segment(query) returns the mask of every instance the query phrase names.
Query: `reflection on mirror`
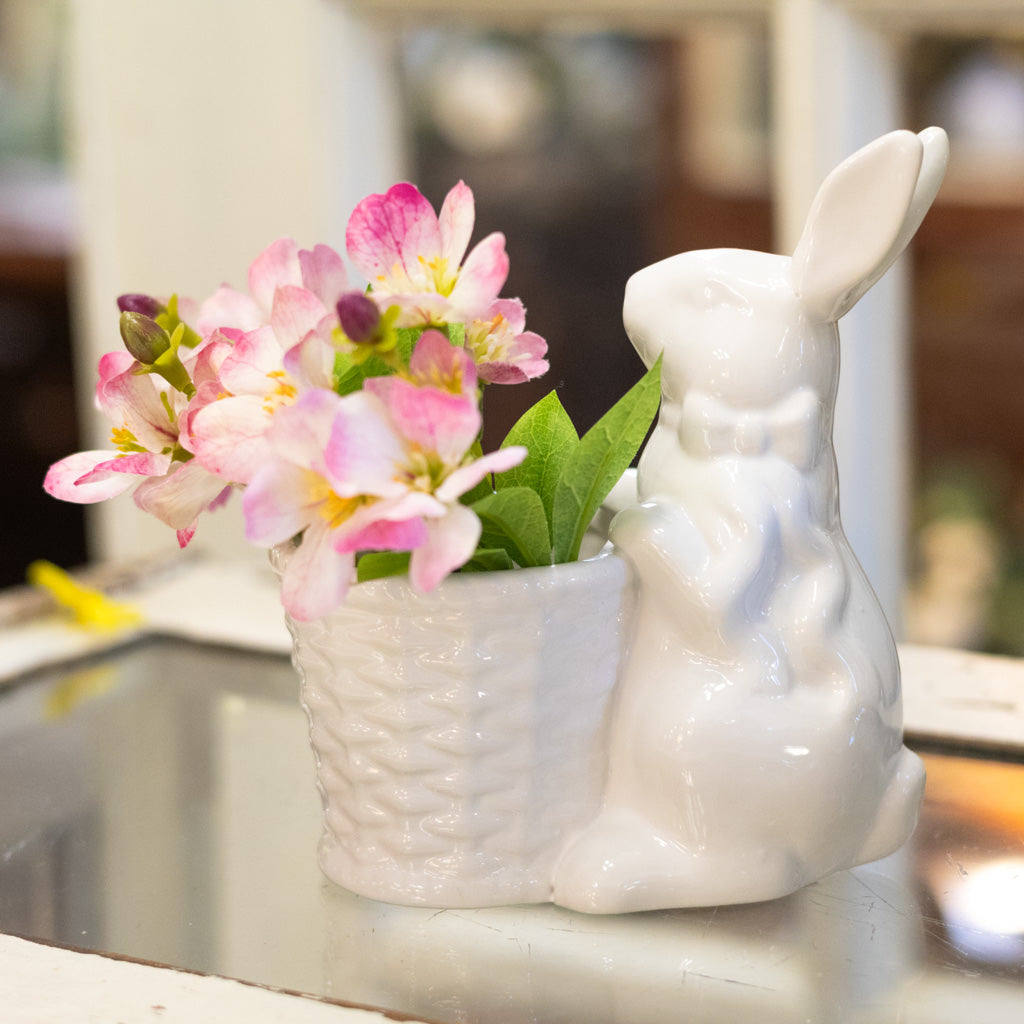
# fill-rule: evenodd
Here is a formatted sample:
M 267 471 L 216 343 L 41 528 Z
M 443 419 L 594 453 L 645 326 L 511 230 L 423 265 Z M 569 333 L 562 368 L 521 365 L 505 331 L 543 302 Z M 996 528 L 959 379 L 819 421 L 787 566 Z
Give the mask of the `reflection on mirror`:
M 286 658 L 155 638 L 118 649 L 105 656 L 25 678 L 0 695 L 0 858 L 0 928 L 7 932 L 409 1012 L 442 1021 L 661 1021 L 691 1010 L 707 1021 L 822 1019 L 888 1021 L 905 1012 L 911 1020 L 1012 1020 L 1024 1012 L 1020 843 L 1024 802 L 1024 765 L 941 753 L 925 754 L 930 776 L 924 816 L 910 847 L 883 861 L 836 875 L 781 901 L 745 907 L 590 917 L 549 906 L 452 911 L 387 906 L 352 895 L 324 881 L 315 865 L 319 807 L 295 675 Z

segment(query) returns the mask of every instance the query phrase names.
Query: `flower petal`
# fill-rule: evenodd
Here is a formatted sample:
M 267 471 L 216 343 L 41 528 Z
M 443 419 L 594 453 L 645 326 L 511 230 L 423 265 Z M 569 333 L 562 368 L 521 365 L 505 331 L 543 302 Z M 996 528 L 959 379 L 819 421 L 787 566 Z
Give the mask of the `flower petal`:
M 323 455 L 326 474 L 335 492 L 341 496 L 372 495 L 386 497 L 402 493 L 406 486 L 396 479 L 396 475 L 406 456 L 405 446 L 396 432 L 383 403 L 371 391 L 365 390 L 345 396 L 338 404 L 329 439 Z
M 302 287 L 288 285 L 278 288 L 274 296 L 271 317 L 271 324 L 280 346 L 284 350 L 291 348 L 317 327 L 319 323 L 328 312 L 327 308 L 313 292 Z
M 525 332 L 517 337 L 506 361 L 482 362 L 477 367 L 480 378 L 490 383 L 508 384 L 524 382 L 544 375 L 549 370 L 549 361 L 543 357 L 547 350 L 547 343 L 543 338 L 531 332 Z
M 133 370 L 137 365 L 133 360 L 128 369 L 100 380 L 97 389 L 97 401 L 100 408 L 115 427 L 127 429 L 141 446 L 151 451 L 159 451 L 177 441 L 178 431 L 161 399 L 161 393 L 165 390 L 172 405 L 184 406 L 184 396 L 178 392 L 165 389 L 158 377 L 150 373 L 136 374 Z
M 436 489 L 435 496 L 442 502 L 451 503 L 475 486 L 489 474 L 503 472 L 521 463 L 526 457 L 528 449 L 522 446 L 510 446 L 487 454 L 453 471 Z
M 503 299 L 499 298 L 493 302 L 487 312 L 485 319 L 492 320 L 497 316 L 501 316 L 507 323 L 513 334 L 520 334 L 525 328 L 526 311 L 522 302 L 519 298 Z
M 202 337 L 207 337 L 220 328 L 235 328 L 244 331 L 254 330 L 263 323 L 264 317 L 259 307 L 251 297 L 225 284 L 201 304 L 195 327 Z
M 135 364 L 134 358 L 125 349 L 106 353 L 101 356 L 98 365 L 98 379 L 97 392 L 110 381 L 129 371 Z
M 273 417 L 266 437 L 277 456 L 326 477 L 324 462 L 324 452 L 331 438 L 334 421 L 343 400 L 339 395 L 325 389 L 313 389 L 303 394 L 291 405 L 281 408 Z
M 349 289 L 348 276 L 342 260 L 338 253 L 327 245 L 318 244 L 311 250 L 300 250 L 298 254 L 301 272 L 302 285 L 316 295 L 327 309 L 333 308 L 340 296 Z
M 429 386 L 417 386 L 400 378 L 371 378 L 364 386 L 369 391 L 386 390 L 386 399 L 392 419 L 400 435 L 427 451 L 437 453 L 446 465 L 459 464 L 480 431 L 481 417 L 474 395 L 458 395 Z
M 317 388 L 329 390 L 334 390 L 334 369 L 336 353 L 333 347 L 316 333 L 309 335 L 302 341 L 288 350 L 283 357 L 283 366 L 288 375 L 303 389 Z
M 243 495 L 243 508 L 246 538 L 257 545 L 269 547 L 285 542 L 307 528 L 318 517 L 318 510 L 327 491 L 323 478 L 318 475 L 282 459 L 276 459 L 262 467 L 252 478 Z
M 176 530 L 186 530 L 193 527 L 199 514 L 215 503 L 219 503 L 225 487 L 224 481 L 210 473 L 195 459 L 187 463 L 174 463 L 166 476 L 148 478 L 134 491 L 134 499 L 137 506 Z
M 321 618 L 343 602 L 354 574 L 354 557 L 352 553 L 334 551 L 326 522 L 319 520 L 307 529 L 298 548 L 292 552 L 283 572 L 281 594 L 283 606 L 295 620 L 306 621 Z
M 480 519 L 468 508 L 457 503 L 450 505 L 446 516 L 426 521 L 427 542 L 413 551 L 409 570 L 410 582 L 414 589 L 423 592 L 428 592 L 438 585 L 449 573 L 465 564 L 473 554 L 481 533 Z
M 188 421 L 189 439 L 188 447 L 208 471 L 229 482 L 246 484 L 273 453 L 266 436 L 271 420 L 262 397 L 257 395 L 240 395 L 219 399 L 198 410 Z
M 449 298 L 451 303 L 466 321 L 483 317 L 497 297 L 507 278 L 509 270 L 509 260 L 505 250 L 505 239 L 502 233 L 493 233 L 478 243 L 468 255 Z
M 83 475 L 78 482 L 84 484 L 105 478 L 108 473 L 151 477 L 165 475 L 171 466 L 171 455 L 164 453 L 141 452 L 114 456 L 94 467 L 92 471 Z
M 397 276 L 399 280 L 415 281 L 423 277 L 420 258 L 431 259 L 440 254 L 441 235 L 437 217 L 428 200 L 412 184 L 400 183 L 389 189 L 387 193 L 369 195 L 356 207 L 347 225 L 346 244 L 349 258 L 374 287 L 379 283 L 386 283 Z
M 389 550 L 398 551 L 411 551 L 427 541 L 427 530 L 423 518 L 417 517 L 394 522 L 387 520 L 376 520 L 359 531 L 334 539 L 335 550 L 342 551 Z
M 399 312 L 394 324 L 397 327 L 415 327 L 428 325 L 434 323 L 455 322 L 463 319 L 447 299 L 434 291 L 412 292 L 375 291 L 370 293 L 370 297 L 377 303 L 382 314 L 392 307 L 397 307 Z
M 449 192 L 444 201 L 439 215 L 440 245 L 440 255 L 448 261 L 449 267 L 453 269 L 460 264 L 468 248 L 475 219 L 475 207 L 473 193 L 463 181 L 459 181 Z
M 253 300 L 264 313 L 269 313 L 272 309 L 275 293 L 278 288 L 290 285 L 302 286 L 302 275 L 296 242 L 289 238 L 281 238 L 272 243 L 251 263 L 248 273 L 248 288 Z
M 53 464 L 48 470 L 43 485 L 46 492 L 59 499 L 80 504 L 88 504 L 108 499 L 122 493 L 137 482 L 130 475 L 118 474 L 103 474 L 95 479 L 83 481 L 83 477 L 90 477 L 97 466 L 110 461 L 113 452 L 93 450 L 75 453 Z
M 236 341 L 245 335 L 230 328 L 228 333 L 223 333 L 218 329 L 197 347 L 192 356 L 184 355 L 183 362 L 197 390 L 210 383 L 218 381 L 219 370 L 224 360 L 232 350 Z
M 471 355 L 462 348 L 452 345 L 448 339 L 437 330 L 427 330 L 420 337 L 410 359 L 409 368 L 414 378 L 423 383 L 434 383 L 455 393 L 474 393 L 477 385 L 477 369 Z
M 276 388 L 276 380 L 267 375 L 282 371 L 283 352 L 271 327 L 263 327 L 244 334 L 224 358 L 220 368 L 219 377 L 222 389 L 233 395 L 266 395 Z

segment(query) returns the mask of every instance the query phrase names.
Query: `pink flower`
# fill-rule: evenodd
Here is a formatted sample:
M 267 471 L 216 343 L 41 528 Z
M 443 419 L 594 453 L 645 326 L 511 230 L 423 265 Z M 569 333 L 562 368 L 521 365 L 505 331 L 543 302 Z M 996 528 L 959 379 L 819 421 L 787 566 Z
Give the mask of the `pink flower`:
M 187 399 L 154 374 L 137 372 L 140 365 L 125 351 L 106 354 L 100 361 L 96 403 L 113 424 L 112 439 L 117 451 L 96 450 L 76 453 L 50 466 L 43 487 L 55 497 L 77 503 L 96 503 L 134 488 L 134 502 L 177 531 L 179 544 L 184 548 L 193 536 L 198 515 L 223 503 L 230 493 L 222 481 L 201 467 L 179 441 L 179 419 L 186 411 Z M 217 354 L 216 346 L 206 345 L 183 361 L 192 379 L 202 381 L 211 375 Z
M 387 193 L 370 195 L 357 206 L 349 221 L 346 234 L 347 251 L 352 262 L 370 282 L 372 295 L 384 309 L 394 304 L 400 308 L 399 327 L 470 321 L 483 315 L 497 297 L 508 275 L 508 262 L 503 234 L 489 234 L 466 255 L 475 219 L 473 192 L 461 181 L 446 196 L 439 216 L 415 186 L 405 183 L 393 186 Z
M 224 284 L 200 306 L 197 323 L 198 332 L 205 337 L 218 328 L 228 328 L 249 332 L 264 326 L 272 327 L 282 350 L 290 349 L 314 330 L 326 338 L 336 323 L 335 305 L 342 294 L 349 290 L 346 272 L 340 256 L 328 246 L 318 245 L 311 250 L 300 250 L 292 239 L 283 238 L 274 242 L 253 261 L 248 270 L 248 295 Z
M 369 380 L 365 390 L 342 397 L 324 390 L 309 391 L 278 414 L 267 434 L 273 457 L 253 477 L 243 500 L 249 540 L 270 547 L 302 534 L 301 543 L 284 570 L 281 596 L 290 614 L 299 619 L 319 618 L 343 600 L 354 575 L 356 553 L 366 550 L 411 551 L 410 580 L 414 588 L 427 592 L 471 557 L 482 529 L 476 515 L 457 500 L 488 474 L 510 468 L 524 459 L 526 449 L 510 447 L 474 460 L 468 454 L 479 430 L 480 417 L 474 396 L 445 391 L 394 377 Z
M 270 454 L 265 435 L 274 412 L 293 401 L 306 388 L 331 388 L 333 384 L 334 351 L 328 338 L 338 319 L 334 310 L 339 297 L 348 290 L 347 275 L 339 254 L 325 245 L 301 251 L 292 239 L 279 239 L 262 252 L 248 268 L 248 296 L 224 284 L 201 308 L 198 328 L 205 337 L 211 330 L 230 337 L 235 347 L 221 362 L 216 379 L 200 389 L 183 425 L 183 444 L 211 472 L 229 482 L 246 484 Z
M 474 358 L 480 378 L 489 383 L 506 384 L 520 383 L 543 375 L 550 368 L 546 358 L 547 344 L 543 338 L 532 332 L 525 331 L 525 309 L 518 299 L 499 299 L 492 304 L 485 318 L 477 320 L 467 326 L 465 345 Z
M 426 330 L 419 338 L 410 359 L 408 377 L 414 384 L 430 386 L 456 394 L 472 396 L 472 405 L 476 407 L 476 391 L 478 380 L 477 368 L 470 354 L 463 349 L 452 345 L 446 337 L 437 330 Z M 388 386 L 380 380 L 369 386 L 379 388 Z
M 227 482 L 245 484 L 270 456 L 270 446 L 265 436 L 275 412 L 294 401 L 303 390 L 332 387 L 334 354 L 330 346 L 313 332 L 287 352 L 282 351 L 273 327 L 265 326 L 240 335 L 221 362 L 216 377 L 200 388 L 182 424 L 182 443 L 205 468 Z

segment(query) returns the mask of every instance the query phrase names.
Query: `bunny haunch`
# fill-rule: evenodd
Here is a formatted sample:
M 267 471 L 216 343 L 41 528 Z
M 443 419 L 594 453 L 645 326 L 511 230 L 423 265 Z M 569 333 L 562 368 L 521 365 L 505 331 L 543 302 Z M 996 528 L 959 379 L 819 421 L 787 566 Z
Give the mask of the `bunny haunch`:
M 877 139 L 836 168 L 820 187 L 793 257 L 726 249 L 685 253 L 641 270 L 627 284 L 623 317 L 629 337 L 647 365 L 662 355 L 662 412 L 638 468 L 638 502 L 617 514 L 610 535 L 638 581 L 629 652 L 620 670 L 610 730 L 608 769 L 601 812 L 570 841 L 557 864 L 552 898 L 563 906 L 597 913 L 756 901 L 782 896 L 829 873 L 887 855 L 905 842 L 915 826 L 923 792 L 924 766 L 903 744 L 899 668 L 894 641 L 880 606 L 840 527 L 832 427 L 839 368 L 838 320 L 884 273 L 909 242 L 938 191 L 949 155 L 945 133 L 934 127 L 918 135 L 901 130 Z

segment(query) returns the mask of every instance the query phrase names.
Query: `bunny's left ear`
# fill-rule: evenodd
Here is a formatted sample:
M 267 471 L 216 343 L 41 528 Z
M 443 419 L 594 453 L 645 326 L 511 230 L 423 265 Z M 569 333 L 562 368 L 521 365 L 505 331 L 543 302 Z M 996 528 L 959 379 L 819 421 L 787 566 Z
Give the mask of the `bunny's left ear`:
M 791 278 L 793 288 L 811 317 L 830 322 L 842 317 L 894 262 L 912 238 L 939 189 L 948 159 L 948 141 L 942 129 L 930 128 L 918 135 L 901 130 L 881 137 L 851 156 L 830 173 L 817 193 L 800 240 L 792 257 Z

